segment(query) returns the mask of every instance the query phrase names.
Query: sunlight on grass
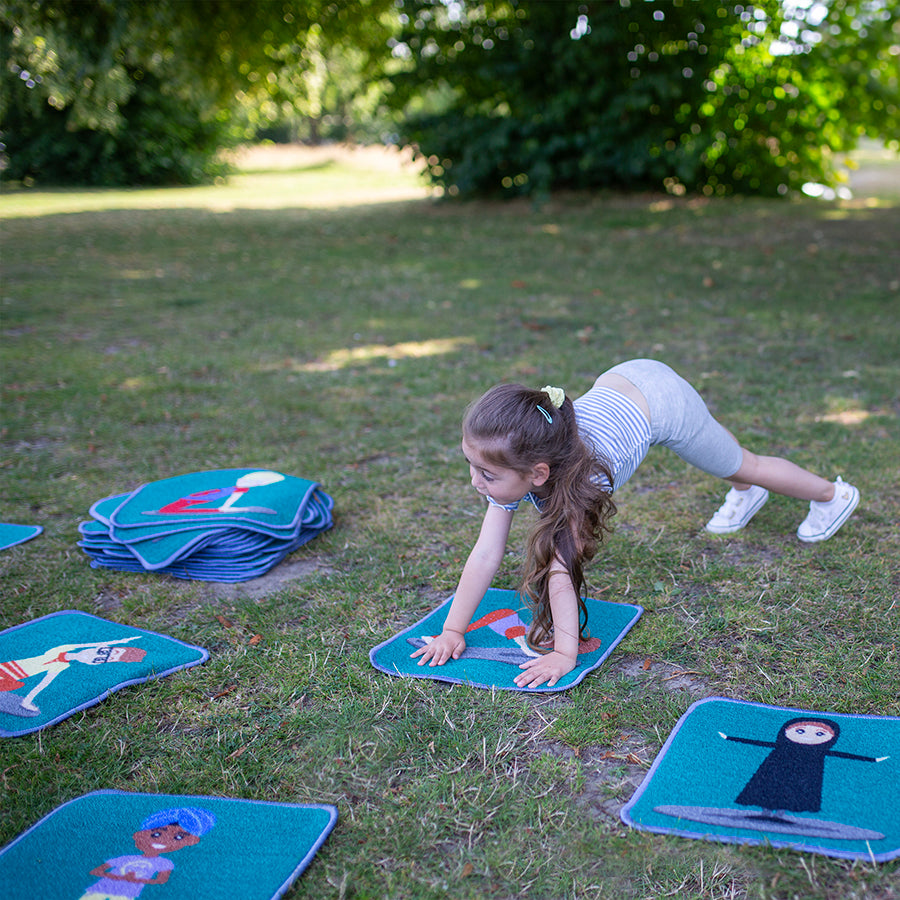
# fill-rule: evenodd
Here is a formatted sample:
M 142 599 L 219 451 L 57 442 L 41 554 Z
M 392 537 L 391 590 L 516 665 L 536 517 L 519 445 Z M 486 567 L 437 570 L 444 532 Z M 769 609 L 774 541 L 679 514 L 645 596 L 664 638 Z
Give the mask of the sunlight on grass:
M 261 371 L 284 370 L 295 372 L 333 372 L 355 365 L 386 359 L 389 365 L 403 359 L 415 359 L 452 353 L 474 345 L 474 339 L 463 337 L 399 343 L 394 345 L 376 344 L 335 350 L 324 357 L 312 362 L 302 362 L 294 360 L 287 360 L 259 367 Z
M 128 377 L 119 384 L 119 388 L 123 390 L 130 391 L 139 390 L 151 386 L 146 378 L 138 377 Z
M 157 271 L 130 269 L 123 269 L 118 272 L 119 277 L 125 280 L 141 280 L 156 277 Z
M 314 148 L 285 146 L 251 148 L 235 157 L 236 174 L 213 184 L 190 187 L 127 189 L 54 189 L 4 188 L 0 196 L 0 219 L 43 216 L 56 214 L 134 209 L 203 209 L 224 214 L 238 209 L 345 208 L 377 203 L 392 203 L 427 198 L 431 192 L 408 157 L 395 150 L 379 147 L 353 149 L 337 146 Z
M 829 422 L 849 426 L 860 424 L 870 417 L 871 413 L 868 411 L 860 409 L 849 409 L 827 414 L 817 417 L 816 421 Z

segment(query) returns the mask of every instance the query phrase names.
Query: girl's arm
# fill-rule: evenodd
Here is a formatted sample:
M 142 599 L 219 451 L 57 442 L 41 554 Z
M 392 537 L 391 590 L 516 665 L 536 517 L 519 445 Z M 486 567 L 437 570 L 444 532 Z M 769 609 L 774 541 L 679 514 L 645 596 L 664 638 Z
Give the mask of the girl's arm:
M 537 687 L 546 682 L 551 688 L 562 677 L 574 669 L 577 663 L 579 639 L 579 622 L 578 599 L 570 576 L 561 560 L 557 559 L 552 568 L 549 581 L 549 599 L 553 624 L 554 650 L 520 665 L 524 671 L 513 680 L 520 687 Z
M 489 587 L 502 561 L 514 513 L 497 506 L 489 505 L 485 514 L 479 537 L 469 555 L 461 576 L 443 627 L 442 633 L 425 646 L 412 653 L 411 657 L 421 657 L 418 664 L 442 665 L 451 659 L 458 659 L 466 647 L 464 635 L 480 603 Z

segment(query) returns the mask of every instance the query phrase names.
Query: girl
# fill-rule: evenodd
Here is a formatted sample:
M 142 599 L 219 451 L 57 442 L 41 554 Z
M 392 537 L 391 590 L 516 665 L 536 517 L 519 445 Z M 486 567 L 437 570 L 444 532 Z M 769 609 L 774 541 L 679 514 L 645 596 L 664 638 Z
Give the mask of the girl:
M 572 402 L 560 388 L 546 387 L 539 392 L 513 383 L 495 386 L 469 408 L 464 418 L 462 445 L 475 489 L 487 499 L 488 505 L 478 539 L 467 560 L 441 634 L 411 655 L 421 664 L 440 665 L 459 657 L 467 645 L 463 635 L 501 563 L 515 510 L 523 499 L 532 503 L 541 514 L 529 538 L 521 593 L 534 608 L 527 641 L 542 654 L 520 666 L 525 671 L 514 679 L 520 687 L 552 686 L 576 665 L 579 640 L 585 638 L 586 612 L 581 596 L 585 591 L 583 564 L 593 556 L 616 510 L 611 494 L 632 476 L 651 445 L 666 445 L 691 464 L 732 484 L 723 504 L 705 527 L 710 533 L 732 533 L 744 527 L 768 499 L 768 490 L 810 502 L 810 511 L 797 533 L 802 542 L 822 541 L 832 536 L 851 514 L 860 499 L 857 489 L 838 478 L 834 484 L 782 458 L 757 455 L 741 447 L 735 438 L 713 418 L 697 391 L 664 363 L 642 359 L 621 363 L 601 375 L 586 394 Z

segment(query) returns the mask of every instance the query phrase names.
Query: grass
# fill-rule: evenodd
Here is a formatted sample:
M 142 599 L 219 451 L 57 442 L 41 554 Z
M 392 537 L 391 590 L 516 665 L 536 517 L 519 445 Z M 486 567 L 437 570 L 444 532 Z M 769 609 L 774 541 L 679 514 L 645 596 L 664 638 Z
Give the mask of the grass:
M 273 152 L 245 159 L 241 176 L 216 187 L 160 191 L 5 191 L 2 196 L 2 520 L 44 525 L 43 536 L 0 555 L 4 583 L 0 628 L 64 608 L 76 608 L 206 646 L 212 658 L 202 667 L 123 693 L 42 733 L 0 743 L 4 801 L 0 845 L 67 799 L 97 788 L 335 803 L 340 823 L 287 897 L 408 898 L 809 898 L 885 900 L 897 895 L 900 870 L 762 848 L 719 845 L 629 831 L 617 817 L 680 715 L 696 698 L 714 695 L 839 712 L 900 716 L 898 648 L 900 383 L 897 195 L 871 188 L 851 201 L 674 200 L 659 196 L 560 196 L 547 205 L 440 204 L 428 199 L 410 171 L 363 154 L 287 157 Z M 464 405 L 500 379 L 559 384 L 577 396 L 604 367 L 637 355 L 661 357 L 694 381 L 718 416 L 752 448 L 784 455 L 827 476 L 842 474 L 860 487 L 864 499 L 851 522 L 831 542 L 806 547 L 792 537 L 804 505 L 776 497 L 745 532 L 726 540 L 707 535 L 701 526 L 722 499 L 722 485 L 656 449 L 620 495 L 616 532 L 588 572 L 592 592 L 644 605 L 646 614 L 604 667 L 571 692 L 533 697 L 387 678 L 369 666 L 368 649 L 431 610 L 452 591 L 481 516 L 457 444 Z M 93 501 L 181 471 L 264 466 L 319 480 L 336 501 L 336 527 L 292 556 L 313 571 L 301 580 L 224 590 L 166 578 L 92 570 L 74 542 Z M 521 515 L 497 586 L 513 588 L 529 515 Z

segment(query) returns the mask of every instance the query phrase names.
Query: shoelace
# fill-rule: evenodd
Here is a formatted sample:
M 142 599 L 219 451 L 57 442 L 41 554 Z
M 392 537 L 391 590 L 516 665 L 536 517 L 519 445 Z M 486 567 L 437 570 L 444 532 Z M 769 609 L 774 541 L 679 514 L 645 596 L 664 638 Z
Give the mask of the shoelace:
M 729 494 L 722 505 L 719 509 L 717 514 L 729 519 L 733 517 L 739 506 L 744 502 L 745 498 L 739 494 L 736 496 L 731 495 L 729 491 Z
M 810 503 L 810 511 L 807 520 L 811 527 L 818 528 L 826 524 L 830 521 L 830 517 L 827 512 L 827 508 L 829 504 L 817 502 Z

